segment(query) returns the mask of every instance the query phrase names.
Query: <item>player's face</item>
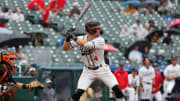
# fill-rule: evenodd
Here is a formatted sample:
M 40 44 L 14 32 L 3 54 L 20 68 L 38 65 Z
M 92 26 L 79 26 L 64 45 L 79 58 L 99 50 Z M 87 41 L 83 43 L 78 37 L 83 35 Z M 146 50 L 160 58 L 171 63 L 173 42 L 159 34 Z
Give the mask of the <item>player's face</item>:
M 136 71 L 132 71 L 132 75 L 134 76 L 138 73 Z
M 176 65 L 177 64 L 177 60 L 173 60 L 171 61 L 173 65 Z
M 150 62 L 148 58 L 147 57 L 144 61 L 144 64 L 147 66 L 149 66 Z
M 120 66 L 120 70 L 123 71 L 124 70 L 124 66 Z
M 156 66 L 154 66 L 154 70 L 157 71 L 158 67 Z
M 99 36 L 101 32 L 101 29 L 99 28 L 97 29 L 96 30 L 96 35 Z
M 35 72 L 34 70 L 30 72 L 31 77 L 32 76 L 35 76 L 36 74 L 36 70 Z
M 51 85 L 51 83 L 47 83 L 47 87 L 50 88 L 51 88 L 52 83 Z

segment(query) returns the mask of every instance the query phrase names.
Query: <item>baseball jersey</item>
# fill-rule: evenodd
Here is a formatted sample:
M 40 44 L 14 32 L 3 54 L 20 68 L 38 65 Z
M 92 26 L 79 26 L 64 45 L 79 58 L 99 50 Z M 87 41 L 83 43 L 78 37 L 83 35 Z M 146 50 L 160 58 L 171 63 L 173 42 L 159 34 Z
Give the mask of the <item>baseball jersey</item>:
M 140 85 L 139 80 L 139 76 L 137 74 L 134 78 L 132 74 L 129 74 L 128 77 L 128 81 L 131 86 L 132 84 L 132 88 L 133 86 L 134 88 Z
M 95 67 L 100 66 L 100 67 L 105 66 L 104 57 L 104 53 L 105 43 L 104 38 L 103 38 L 100 36 L 99 36 L 95 38 L 84 45 L 83 47 L 78 45 L 75 41 L 70 41 L 70 46 L 71 48 L 75 48 L 75 47 L 79 48 L 80 52 L 82 56 L 82 60 L 84 63 L 86 67 L 90 67 L 91 68 Z M 83 40 L 87 40 L 87 35 L 82 36 L 78 37 L 79 38 Z
M 180 76 L 180 65 L 176 64 L 178 65 L 174 66 L 171 64 L 167 66 L 164 71 L 164 75 L 169 76 Z
M 119 68 L 118 70 L 115 71 L 114 74 L 119 84 L 120 89 L 122 90 L 126 88 L 127 86 L 128 88 L 128 72 L 125 71 L 121 72 Z
M 148 84 L 152 84 L 153 80 L 155 77 L 155 73 L 154 69 L 150 66 L 149 68 L 146 68 L 144 65 L 141 69 L 140 67 L 139 73 L 139 77 L 141 77 L 143 82 L 144 83 Z

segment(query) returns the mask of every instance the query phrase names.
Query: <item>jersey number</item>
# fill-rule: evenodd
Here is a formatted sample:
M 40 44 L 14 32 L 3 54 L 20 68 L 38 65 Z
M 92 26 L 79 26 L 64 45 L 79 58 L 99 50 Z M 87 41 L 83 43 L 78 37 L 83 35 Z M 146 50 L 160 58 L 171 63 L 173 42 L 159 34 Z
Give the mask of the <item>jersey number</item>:
M 97 61 L 98 61 L 98 57 L 96 56 L 94 56 L 94 60 Z

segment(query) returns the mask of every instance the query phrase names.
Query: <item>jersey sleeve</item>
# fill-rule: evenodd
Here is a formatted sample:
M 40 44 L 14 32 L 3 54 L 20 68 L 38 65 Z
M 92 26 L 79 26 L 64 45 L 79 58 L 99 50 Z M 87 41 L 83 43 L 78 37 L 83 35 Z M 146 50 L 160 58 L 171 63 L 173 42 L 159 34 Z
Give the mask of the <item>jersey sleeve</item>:
M 140 82 L 139 77 L 138 75 L 136 81 L 136 86 L 140 86 Z
M 177 77 L 178 75 L 180 78 L 180 65 L 178 65 L 177 73 Z
M 131 51 L 128 56 L 128 59 L 132 59 L 133 58 L 133 54 L 132 51 Z
M 155 77 L 155 72 L 153 68 L 152 67 L 152 71 L 153 75 L 152 73 L 152 79 L 156 78 Z
M 165 69 L 163 74 L 168 76 L 168 67 L 169 67 L 168 65 Z
M 141 77 L 143 77 L 143 72 L 142 67 L 139 71 L 139 77 L 143 78 Z
M 128 81 L 130 85 L 132 81 L 131 78 L 131 74 L 128 75 Z
M 71 40 L 69 44 L 71 48 L 75 48 L 79 46 L 76 42 L 72 40 L 72 42 Z
M 105 42 L 103 38 L 97 38 L 97 39 L 90 41 L 84 45 L 85 48 L 94 49 L 104 49 L 105 47 Z

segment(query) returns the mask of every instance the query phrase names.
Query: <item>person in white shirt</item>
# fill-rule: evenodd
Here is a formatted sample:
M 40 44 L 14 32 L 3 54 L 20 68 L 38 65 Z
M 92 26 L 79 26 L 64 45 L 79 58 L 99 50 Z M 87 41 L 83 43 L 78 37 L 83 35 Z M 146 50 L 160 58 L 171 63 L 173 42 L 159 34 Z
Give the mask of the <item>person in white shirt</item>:
M 133 68 L 132 73 L 128 75 L 129 88 L 130 87 L 134 88 L 135 91 L 134 96 L 134 101 L 138 101 L 138 97 L 139 93 L 138 95 L 139 91 L 139 83 L 140 85 L 139 80 L 139 76 L 136 74 L 138 73 L 137 69 Z
M 139 50 L 139 48 L 136 44 L 136 47 L 135 45 L 133 49 L 129 54 L 128 58 L 131 62 L 135 62 L 133 61 L 140 63 L 142 62 L 142 54 Z
M 4 14 L 1 7 L 0 8 L 0 18 L 3 18 Z
M 8 20 L 9 22 L 13 21 L 13 19 L 14 15 L 12 10 L 13 9 L 9 8 L 7 13 L 4 14 L 4 18 Z
M 134 35 L 135 36 L 142 37 L 146 36 L 144 35 L 145 29 L 141 23 L 140 20 L 136 20 L 136 23 L 129 27 L 129 29 L 130 33 Z
M 24 16 L 21 12 L 21 9 L 19 8 L 17 8 L 17 10 L 13 17 L 13 21 L 14 20 L 18 22 L 23 22 L 24 20 Z
M 171 62 L 171 64 L 166 67 L 164 71 L 164 76 L 165 78 L 164 83 L 164 87 L 163 85 L 164 89 L 164 97 L 168 99 L 168 95 L 169 97 L 172 93 L 172 91 L 175 85 L 175 80 L 180 78 L 180 66 L 177 62 L 177 57 L 175 56 L 173 56 Z
M 28 57 L 23 53 L 21 52 L 21 48 L 17 47 L 16 48 L 16 53 L 18 57 L 19 61 L 18 60 L 19 64 L 22 64 L 27 65 L 28 61 Z
M 126 36 L 131 35 L 127 25 L 126 24 L 122 30 L 121 29 L 120 36 Z
M 143 62 L 144 64 L 144 66 L 140 68 L 139 72 L 140 86 L 140 97 L 141 101 L 150 101 L 152 97 L 152 85 L 156 84 L 155 83 L 155 73 L 153 67 L 150 66 L 150 59 L 148 58 L 144 58 Z

